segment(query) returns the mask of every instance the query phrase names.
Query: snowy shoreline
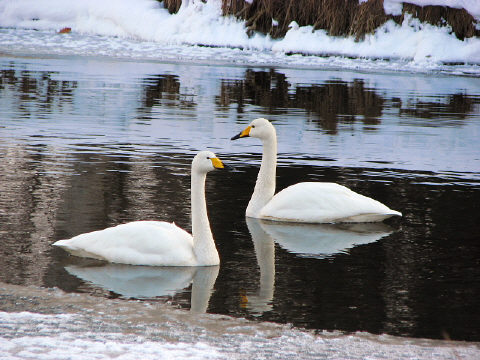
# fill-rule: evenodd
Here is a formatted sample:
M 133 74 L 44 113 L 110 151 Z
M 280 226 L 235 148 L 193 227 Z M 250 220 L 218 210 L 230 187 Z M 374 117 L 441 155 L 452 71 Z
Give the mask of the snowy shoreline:
M 480 344 L 456 341 L 403 338 L 386 335 L 374 335 L 366 333 L 347 334 L 323 332 L 317 335 L 312 332 L 272 323 L 254 322 L 222 315 L 196 314 L 174 308 L 166 304 L 127 300 L 101 299 L 84 294 L 69 294 L 57 289 L 47 289 L 30 286 L 26 287 L 2 283 L 0 287 L 0 296 L 4 300 L 0 305 L 0 346 L 3 350 L 3 359 L 24 359 L 34 357 L 38 359 L 65 359 L 110 358 L 115 355 L 122 359 L 157 359 L 161 354 L 162 358 L 189 359 L 253 359 L 279 357 L 293 359 L 345 358 L 354 359 L 405 359 L 409 358 L 442 359 L 460 358 L 464 360 L 475 359 L 480 356 Z
M 446 73 L 458 75 L 480 76 L 480 38 L 457 39 L 446 27 L 436 27 L 407 16 L 401 25 L 389 21 L 363 40 L 358 42 L 353 36 L 347 37 L 330 36 L 323 30 L 314 30 L 312 26 L 299 26 L 294 23 L 283 38 L 277 39 L 258 33 L 248 37 L 245 23 L 237 18 L 221 16 L 221 0 L 211 0 L 206 3 L 193 1 L 184 6 L 175 14 L 170 14 L 153 0 L 142 0 L 134 3 L 130 0 L 109 0 L 102 4 L 92 1 L 77 2 L 52 0 L 30 1 L 14 1 L 6 0 L 0 6 L 0 53 L 17 54 L 49 54 L 53 55 L 106 56 L 123 59 L 166 61 L 171 62 L 180 61 L 213 64 L 252 66 L 269 66 L 364 70 L 369 71 L 402 71 L 418 73 Z M 70 33 L 58 34 L 59 30 L 65 27 L 72 28 Z
M 163 45 L 153 42 L 147 42 L 104 36 L 71 34 L 60 35 L 47 31 L 24 30 L 14 29 L 0 29 L 0 56 L 7 57 L 48 58 L 67 58 L 72 57 L 90 59 L 115 59 L 119 61 L 131 61 L 193 64 L 211 66 L 268 67 L 319 70 L 349 70 L 382 73 L 431 74 L 476 77 L 480 77 L 480 64 L 457 64 L 451 65 L 432 62 L 421 62 L 397 58 L 377 59 L 357 57 L 309 55 L 282 53 L 267 53 L 262 51 L 216 46 Z

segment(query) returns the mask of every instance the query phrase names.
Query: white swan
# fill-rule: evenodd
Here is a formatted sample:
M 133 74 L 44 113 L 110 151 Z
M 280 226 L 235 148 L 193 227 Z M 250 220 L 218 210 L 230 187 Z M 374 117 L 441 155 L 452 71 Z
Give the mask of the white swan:
M 395 215 L 402 216 L 400 212 L 392 210 L 383 204 L 375 200 L 359 194 L 341 185 L 335 183 L 309 182 L 299 183 L 286 188 L 275 195 L 275 184 L 277 153 L 277 141 L 275 128 L 267 119 L 259 118 L 252 121 L 247 128 L 232 138 L 232 140 L 249 136 L 259 138 L 263 144 L 263 153 L 261 165 L 253 194 L 246 210 L 246 216 L 250 217 L 280 221 L 314 223 L 361 222 L 378 222 Z
M 205 194 L 205 179 L 208 172 L 217 168 L 224 168 L 223 164 L 212 151 L 201 151 L 193 158 L 191 169 L 191 195 L 192 235 L 172 223 L 156 221 L 136 221 L 76 236 L 70 239 L 57 241 L 53 245 L 58 246 L 78 256 L 100 259 L 115 263 L 138 265 L 163 266 L 210 266 L 219 264 L 219 257 L 211 231 L 207 213 Z

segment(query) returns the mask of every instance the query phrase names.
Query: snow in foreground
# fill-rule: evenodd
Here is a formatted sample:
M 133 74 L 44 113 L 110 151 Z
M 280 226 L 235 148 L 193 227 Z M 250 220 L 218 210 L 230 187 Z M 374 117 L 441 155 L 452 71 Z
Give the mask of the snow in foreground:
M 298 359 L 458 359 L 480 359 L 480 347 L 475 343 L 430 340 L 424 339 L 406 339 L 389 336 L 379 336 L 363 333 L 348 335 L 325 333 L 318 335 L 281 325 L 256 322 L 209 314 L 197 314 L 182 310 L 173 309 L 168 305 L 135 301 L 109 300 L 82 294 L 67 294 L 59 290 L 45 289 L 0 284 L 0 346 L 2 359 L 103 359 L 107 358 L 126 359 L 261 359 L 271 358 Z
M 294 23 L 284 38 L 275 40 L 260 33 L 248 38 L 244 22 L 232 17 L 221 17 L 221 0 L 211 0 L 205 3 L 201 1 L 186 1 L 178 13 L 172 15 L 154 0 L 80 0 L 2 0 L 0 7 L 0 52 L 14 52 L 71 55 L 100 55 L 165 61 L 192 60 L 212 62 L 212 59 L 230 63 L 299 66 L 328 66 L 416 71 L 442 71 L 447 63 L 475 64 L 476 73 L 480 64 L 480 38 L 471 38 L 461 41 L 446 27 L 441 28 L 421 23 L 415 19 L 407 17 L 401 25 L 389 21 L 377 30 L 375 34 L 366 36 L 364 41 L 356 42 L 354 38 L 332 37 L 322 30 L 315 30 L 310 26 L 301 27 Z M 70 27 L 73 33 L 60 35 L 56 32 L 65 27 Z M 288 56 L 291 52 L 324 56 Z M 218 48 L 213 50 L 199 47 L 204 45 Z M 400 6 L 395 1 L 391 1 L 393 8 Z M 476 14 L 478 7 L 469 6 Z

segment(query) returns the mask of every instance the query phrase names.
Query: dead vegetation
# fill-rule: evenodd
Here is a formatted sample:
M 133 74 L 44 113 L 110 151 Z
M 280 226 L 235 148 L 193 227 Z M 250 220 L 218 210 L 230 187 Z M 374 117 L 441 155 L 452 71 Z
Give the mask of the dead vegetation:
M 286 33 L 293 20 L 301 26 L 311 25 L 314 30 L 322 29 L 332 36 L 354 36 L 358 40 L 363 39 L 366 34 L 370 34 L 387 21 L 391 19 L 398 23 L 402 22 L 408 13 L 421 21 L 437 26 L 450 26 L 453 32 L 461 40 L 471 37 L 480 36 L 480 30 L 476 30 L 476 21 L 466 10 L 440 6 L 428 6 L 422 7 L 404 2 L 402 15 L 394 16 L 385 14 L 383 7 L 383 0 L 369 0 L 360 4 L 357 0 L 255 0 L 251 1 L 239 0 L 222 0 L 222 11 L 224 16 L 233 16 L 245 20 L 248 34 L 251 35 L 256 32 L 268 34 L 274 38 L 282 38 Z M 172 13 L 177 12 L 182 4 L 182 0 L 158 0 Z
M 163 3 L 164 8 L 165 8 L 172 14 L 178 12 L 182 4 L 182 0 L 156 0 L 158 1 L 162 3 Z
M 422 22 L 425 22 L 437 26 L 443 26 L 447 24 L 451 26 L 452 30 L 459 39 L 462 40 L 469 37 L 480 36 L 480 31 L 475 29 L 475 19 L 466 10 L 437 6 L 429 6 L 421 7 L 410 4 L 404 4 L 403 9 L 404 14 L 408 13 Z
M 295 21 L 301 26 L 312 25 L 315 30 L 320 29 L 325 29 L 330 35 L 337 36 L 348 35 L 350 23 L 351 23 L 358 5 L 358 0 L 254 0 L 251 4 L 242 0 L 224 0 L 222 9 L 224 15 L 233 15 L 245 20 L 249 33 L 257 32 L 268 33 L 274 38 L 283 37 L 288 30 L 291 22 Z M 275 24 L 272 20 L 276 20 Z

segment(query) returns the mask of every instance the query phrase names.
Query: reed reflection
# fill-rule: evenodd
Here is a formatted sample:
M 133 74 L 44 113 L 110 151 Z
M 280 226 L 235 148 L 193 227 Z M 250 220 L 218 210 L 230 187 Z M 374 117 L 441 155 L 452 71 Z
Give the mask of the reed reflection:
M 138 110 L 141 112 L 151 111 L 151 109 L 158 106 L 172 108 L 188 109 L 192 110 L 196 108 L 195 95 L 183 93 L 179 76 L 170 74 L 159 74 L 154 76 L 149 77 L 142 80 L 142 99 Z
M 351 83 L 338 80 L 327 81 L 322 85 L 297 86 L 292 89 L 285 76 L 274 72 L 275 71 L 254 73 L 253 70 L 248 70 L 244 81 L 238 81 L 231 83 L 224 81 L 222 83 L 221 94 L 218 101 L 221 106 L 227 107 L 234 103 L 238 104 L 237 112 L 243 113 L 246 104 L 251 104 L 261 106 L 267 114 L 279 114 L 286 113 L 288 109 L 300 109 L 305 110 L 310 120 L 329 133 L 333 134 L 337 132 L 339 123 L 348 123 L 360 120 L 366 125 L 375 125 L 379 123 L 385 100 L 382 96 L 378 95 L 375 90 L 366 88 L 363 80 L 356 80 Z
M 455 119 L 462 120 L 473 114 L 480 101 L 480 97 L 465 92 L 439 93 L 429 99 L 420 97 L 414 91 L 401 97 L 391 96 L 382 89 L 371 87 L 362 77 L 347 81 L 340 78 L 328 77 L 321 83 L 306 84 L 302 83 L 295 84 L 282 72 L 274 69 L 266 70 L 246 69 L 243 79 L 218 79 L 220 86 L 214 100 L 219 111 L 224 111 L 233 105 L 237 105 L 236 112 L 242 114 L 246 112 L 246 106 L 253 105 L 261 107 L 261 112 L 266 115 L 286 114 L 296 109 L 305 111 L 307 119 L 329 134 L 336 134 L 339 130 L 339 125 L 360 122 L 369 130 L 381 123 L 384 111 L 394 109 L 400 118 L 437 120 L 435 123 L 428 122 L 428 126 L 445 126 L 444 120 Z M 58 73 L 51 71 L 36 71 L 15 69 L 12 64 L 12 68 L 0 69 L 0 97 L 8 97 L 10 105 L 19 116 L 26 118 L 33 117 L 44 118 L 56 110 L 75 109 L 73 105 L 80 104 L 96 107 L 100 106 L 107 107 L 116 102 L 121 94 L 108 90 L 119 85 L 121 80 L 100 80 L 92 87 L 91 83 L 78 80 L 62 80 Z M 142 118 L 155 107 L 165 107 L 173 109 L 192 110 L 198 108 L 199 84 L 182 84 L 179 74 L 161 73 L 139 79 L 140 86 L 132 85 L 130 91 L 137 93 L 137 117 Z M 82 99 L 84 90 L 95 90 L 103 94 L 106 98 Z M 421 121 L 420 126 L 427 125 Z
M 78 86 L 78 81 L 62 80 L 53 79 L 57 73 L 44 71 L 30 71 L 14 69 L 4 69 L 0 71 L 0 98 L 6 96 L 2 93 L 13 93 L 16 100 L 10 104 L 21 117 L 28 118 L 43 117 L 48 113 L 57 109 L 72 105 L 75 95 L 74 91 Z
M 233 104 L 237 104 L 237 113 L 244 113 L 247 105 L 261 106 L 263 113 L 277 115 L 286 113 L 294 109 L 304 110 L 311 121 L 330 134 L 337 134 L 339 124 L 346 124 L 358 121 L 365 125 L 368 130 L 374 129 L 368 126 L 380 124 L 385 109 L 396 108 L 400 116 L 405 117 L 432 119 L 440 117 L 452 117 L 462 119 L 475 111 L 475 105 L 480 103 L 480 98 L 465 93 L 443 94 L 438 94 L 434 101 L 417 100 L 414 93 L 403 99 L 396 97 L 388 97 L 382 90 L 367 86 L 364 80 L 359 78 L 352 81 L 346 81 L 339 79 L 327 79 L 322 84 L 298 85 L 292 86 L 288 78 L 282 73 L 274 70 L 264 71 L 257 71 L 249 69 L 245 73 L 245 78 L 241 80 L 222 79 L 220 93 L 216 101 L 220 109 L 225 109 Z
M 442 101 L 428 101 L 412 97 L 411 101 L 403 102 L 399 99 L 397 99 L 399 110 L 399 114 L 403 117 L 426 119 L 430 120 L 435 119 L 435 123 L 428 122 L 428 126 L 439 126 L 452 125 L 452 119 L 459 120 L 465 120 L 473 112 L 476 105 L 480 104 L 480 97 L 476 96 L 471 96 L 461 93 L 457 93 L 453 94 L 447 94 Z M 426 126 L 425 122 L 416 122 L 418 126 Z

